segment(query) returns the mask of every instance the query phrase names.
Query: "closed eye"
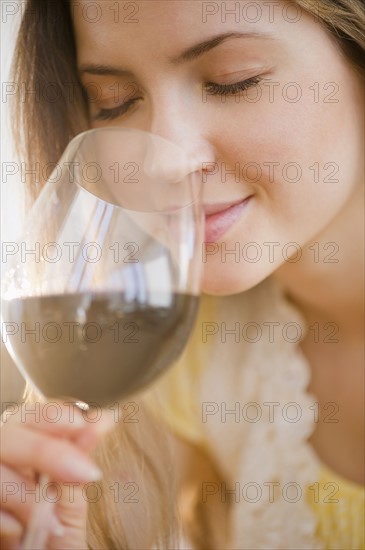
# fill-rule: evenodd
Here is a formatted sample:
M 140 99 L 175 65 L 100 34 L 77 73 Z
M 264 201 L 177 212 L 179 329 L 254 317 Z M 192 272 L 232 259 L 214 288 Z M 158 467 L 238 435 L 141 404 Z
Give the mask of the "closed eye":
M 221 96 L 236 95 L 258 84 L 262 79 L 257 76 L 246 80 L 224 85 L 211 82 L 204 83 L 204 88 L 209 95 L 217 95 Z M 129 100 L 122 104 L 110 109 L 102 108 L 92 119 L 96 121 L 106 121 L 115 119 L 126 113 L 138 100 L 142 99 L 140 96 Z
M 108 120 L 112 120 L 126 113 L 134 103 L 143 98 L 137 97 L 129 100 L 111 109 L 107 109 L 101 108 L 97 114 L 93 118 L 93 120 L 99 120 L 103 121 Z
M 258 84 L 262 79 L 257 76 L 246 80 L 224 85 L 211 82 L 205 83 L 204 87 L 206 92 L 211 95 L 219 95 L 221 96 L 234 95 L 238 94 L 243 91 Z

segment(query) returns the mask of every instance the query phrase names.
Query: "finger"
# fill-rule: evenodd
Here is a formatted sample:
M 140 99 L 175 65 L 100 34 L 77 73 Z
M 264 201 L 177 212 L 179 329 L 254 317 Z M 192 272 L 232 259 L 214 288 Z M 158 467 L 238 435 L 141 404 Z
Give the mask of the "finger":
M 91 424 L 85 411 L 82 411 L 71 402 L 65 402 L 54 401 L 45 403 L 38 402 L 32 403 L 24 403 L 18 406 L 14 405 L 6 410 L 2 417 L 2 426 L 13 425 L 17 423 L 27 426 L 32 429 L 45 432 L 59 436 L 66 436 L 83 430 Z
M 72 408 L 58 402 L 39 403 L 33 404 L 25 404 L 21 407 L 11 409 L 11 414 L 7 417 L 3 416 L 3 428 L 9 425 L 20 424 L 36 431 L 41 431 L 50 435 L 66 437 L 77 443 L 79 447 L 86 451 L 92 450 L 96 445 L 101 435 L 117 424 L 117 421 L 112 411 L 101 409 L 92 412 L 82 411 L 71 402 Z
M 11 550 L 19 547 L 21 536 L 22 536 L 23 528 L 22 524 L 10 514 L 4 510 L 0 510 L 0 548 L 5 550 L 6 549 Z
M 83 430 L 76 433 L 72 435 L 71 440 L 75 442 L 79 448 L 87 452 L 89 452 L 95 448 L 100 439 L 106 432 L 110 431 L 117 426 L 117 421 L 111 411 L 103 411 L 103 416 L 99 419 L 88 429 Z
M 46 473 L 52 480 L 67 481 L 77 481 L 84 482 L 100 479 L 102 473 L 86 454 L 81 451 L 76 445 L 66 439 L 60 439 L 41 432 L 26 429 L 18 424 L 2 428 L 2 441 L 1 448 L 2 460 L 8 467 L 17 468 L 31 467 L 37 472 Z
M 28 523 L 32 509 L 32 503 L 34 503 L 36 499 L 36 484 L 35 480 L 30 480 L 23 477 L 7 466 L 2 463 L 0 467 L 1 491 L 1 506 L 4 511 L 15 516 L 17 520 L 24 526 Z
M 28 529 L 36 511 L 41 509 L 43 503 L 43 510 L 37 521 L 37 528 L 41 528 L 47 533 L 51 533 L 55 536 L 59 536 L 63 534 L 63 528 L 57 518 L 52 512 L 52 503 L 58 498 L 53 483 L 46 484 L 50 486 L 42 487 L 33 479 L 29 480 L 18 475 L 18 473 L 3 465 L 0 466 L 1 490 L 1 502 L 2 510 L 5 515 L 6 525 L 9 524 L 9 528 L 5 531 L 6 536 L 14 535 L 14 529 L 8 530 L 14 525 L 21 524 L 22 528 Z M 19 535 L 18 529 L 15 534 Z
M 42 475 L 36 488 L 39 488 L 43 498 L 39 500 L 33 508 L 30 520 L 27 524 L 24 538 L 22 542 L 22 548 L 31 549 L 39 548 L 40 549 L 46 548 L 46 542 L 51 534 L 61 536 L 64 534 L 64 529 L 61 523 L 56 518 L 54 514 L 55 501 L 58 497 L 54 488 L 55 484 L 52 482 L 51 493 L 52 491 L 51 501 L 49 501 L 49 496 L 46 497 L 44 493 L 48 489 L 49 481 Z

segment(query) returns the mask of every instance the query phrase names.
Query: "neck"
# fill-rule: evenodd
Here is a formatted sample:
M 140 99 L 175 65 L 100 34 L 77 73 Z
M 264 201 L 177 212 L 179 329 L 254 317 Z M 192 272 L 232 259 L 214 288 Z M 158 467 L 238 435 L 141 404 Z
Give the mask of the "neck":
M 285 262 L 273 275 L 283 286 L 292 302 L 297 305 L 309 322 L 317 321 L 334 322 L 341 326 L 341 329 L 354 337 L 363 336 L 364 308 L 364 197 L 363 185 L 359 185 L 353 193 L 341 211 L 323 231 L 311 240 L 302 250 L 302 258 L 296 263 Z

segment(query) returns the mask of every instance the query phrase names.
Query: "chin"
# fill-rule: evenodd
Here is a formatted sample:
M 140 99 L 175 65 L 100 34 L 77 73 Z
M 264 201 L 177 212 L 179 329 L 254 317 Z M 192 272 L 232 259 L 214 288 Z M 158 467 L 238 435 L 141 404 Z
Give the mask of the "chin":
M 218 266 L 211 266 L 207 262 L 202 281 L 202 292 L 206 294 L 217 296 L 227 296 L 242 293 L 256 286 L 271 274 L 273 270 L 264 270 L 252 265 L 244 266 L 240 269 L 228 269 L 228 264 L 224 270 L 222 263 Z

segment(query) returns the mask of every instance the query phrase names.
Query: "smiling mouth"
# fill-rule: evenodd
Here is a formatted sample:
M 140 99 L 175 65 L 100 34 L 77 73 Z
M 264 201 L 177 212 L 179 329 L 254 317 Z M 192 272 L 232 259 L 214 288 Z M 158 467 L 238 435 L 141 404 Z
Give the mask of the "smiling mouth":
M 218 213 L 222 213 L 227 210 L 228 210 L 233 207 L 236 206 L 249 198 L 250 197 L 246 197 L 246 198 L 241 199 L 234 202 L 229 202 L 213 204 L 207 204 L 203 206 L 203 210 L 206 217 L 208 218 Z
M 223 236 L 240 218 L 244 212 L 253 195 L 249 195 L 243 199 L 234 202 L 226 203 L 228 202 L 223 203 L 207 204 L 203 206 L 205 217 L 205 242 L 218 242 Z

